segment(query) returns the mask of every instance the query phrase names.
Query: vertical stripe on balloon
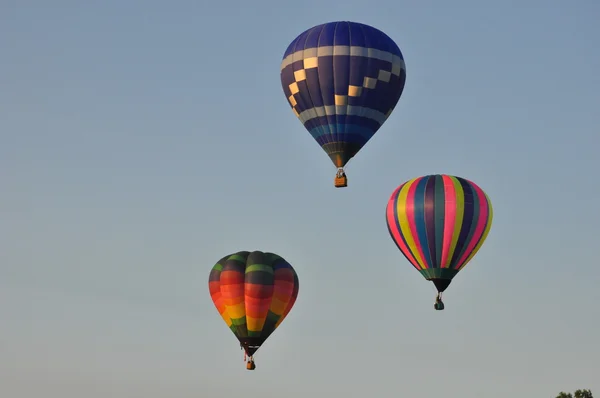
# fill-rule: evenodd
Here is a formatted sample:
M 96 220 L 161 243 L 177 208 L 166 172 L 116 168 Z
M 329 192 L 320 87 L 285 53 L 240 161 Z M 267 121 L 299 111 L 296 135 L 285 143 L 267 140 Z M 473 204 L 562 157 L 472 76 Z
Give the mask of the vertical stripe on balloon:
M 493 215 L 493 211 L 491 203 L 488 196 L 478 187 L 476 188 L 483 196 L 481 199 L 482 207 L 485 213 L 481 218 L 480 222 L 482 223 L 482 232 L 476 243 L 468 255 L 468 256 L 461 264 L 459 269 L 462 269 L 474 256 L 479 250 L 486 238 L 491 228 L 492 221 Z
M 445 202 L 446 198 L 444 190 L 444 184 L 442 176 L 436 176 L 434 180 L 434 202 L 432 205 L 434 209 L 434 216 L 435 242 L 434 240 L 436 261 L 439 262 L 443 268 L 444 261 L 442 258 L 444 232 L 445 210 Z
M 411 252 L 408 248 L 405 238 L 402 236 L 400 224 L 397 213 L 397 205 L 399 198 L 399 194 L 405 183 L 396 189 L 389 200 L 386 209 L 386 217 L 388 230 L 394 241 L 401 252 L 407 259 L 418 271 L 421 267 Z
M 421 268 L 422 269 L 426 269 L 427 265 L 424 260 L 423 252 L 422 254 L 414 225 L 414 204 L 415 190 L 420 178 L 409 181 L 401 191 L 397 207 L 397 212 L 400 222 L 402 235 L 406 238 L 406 241 L 410 250 L 417 260 Z M 409 209 L 411 211 L 405 211 Z
M 453 243 L 454 229 L 457 217 L 456 200 L 456 192 L 452 177 L 443 175 L 442 178 L 443 182 L 444 200 L 443 236 L 441 268 L 448 268 L 452 257 L 451 248 Z
M 416 185 L 413 198 L 413 203 L 412 203 L 414 215 L 413 221 L 414 229 L 416 233 L 416 240 L 418 244 L 419 251 L 426 265 L 426 268 L 432 268 L 432 262 L 429 253 L 429 249 L 427 241 L 425 218 L 425 187 L 428 179 L 425 178 L 421 178 Z
M 464 191 L 462 186 L 456 177 L 452 176 L 453 186 L 454 184 L 455 196 L 456 199 L 455 204 L 456 214 L 451 244 L 449 248 L 449 264 L 448 268 L 454 268 L 453 261 L 463 222 L 464 216 L 464 208 L 465 204 L 464 197 Z

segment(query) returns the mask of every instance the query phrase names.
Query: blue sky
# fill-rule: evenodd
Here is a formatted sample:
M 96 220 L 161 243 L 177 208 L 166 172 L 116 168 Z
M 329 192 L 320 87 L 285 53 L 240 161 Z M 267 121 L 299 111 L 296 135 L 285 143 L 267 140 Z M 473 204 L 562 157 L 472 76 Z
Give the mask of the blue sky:
M 597 254 L 600 188 L 595 176 L 599 169 L 600 5 L 592 1 L 527 0 L 499 2 L 458 1 L 219 2 L 169 1 L 42 2 L 33 0 L 0 4 L 0 375 L 0 395 L 23 398 L 44 396 L 81 397 L 244 397 L 365 396 L 496 398 L 508 395 L 552 397 L 560 391 L 587 387 L 599 393 L 600 271 Z M 333 186 L 334 166 L 291 112 L 280 86 L 278 65 L 287 46 L 302 30 L 332 20 L 350 20 L 373 25 L 390 35 L 402 49 L 407 65 L 407 86 L 394 113 L 348 167 L 349 187 L 338 191 Z M 495 210 L 494 224 L 484 247 L 445 292 L 446 311 L 433 311 L 434 288 L 402 256 L 387 233 L 384 216 L 386 202 L 394 188 L 409 178 L 431 173 L 448 173 L 471 179 L 488 192 Z M 246 372 L 241 351 L 210 300 L 206 283 L 211 266 L 226 253 L 255 249 L 277 252 L 295 266 L 300 278 L 300 296 L 291 314 L 257 354 L 257 371 Z

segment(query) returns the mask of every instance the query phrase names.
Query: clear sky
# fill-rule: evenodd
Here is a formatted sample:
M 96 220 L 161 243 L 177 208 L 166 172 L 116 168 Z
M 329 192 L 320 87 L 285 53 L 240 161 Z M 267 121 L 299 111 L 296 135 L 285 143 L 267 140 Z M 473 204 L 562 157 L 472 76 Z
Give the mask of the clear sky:
M 13 398 L 46 397 L 80 398 L 245 397 L 434 397 L 493 398 L 510 396 L 553 397 L 560 391 L 588 387 L 600 395 L 600 266 L 598 262 L 600 139 L 600 3 L 592 0 L 446 1 L 179 1 L 3 1 L 0 9 L 0 395 Z M 371 24 L 391 36 L 402 49 L 407 65 L 407 86 L 394 113 L 348 167 L 349 188 L 333 188 L 334 166 L 294 116 L 280 87 L 279 66 L 287 45 L 306 28 L 337 19 Z M 407 179 L 430 173 L 448 173 L 471 179 L 489 193 L 495 212 L 493 228 L 480 252 L 455 280 L 445 294 L 446 311 L 433 311 L 435 289 L 402 256 L 388 234 L 383 211 L 392 190 Z M 239 345 L 214 308 L 207 287 L 209 270 L 221 256 L 241 250 L 264 250 L 280 254 L 296 267 L 301 282 L 298 300 L 289 316 L 256 355 L 257 370 L 246 372 Z

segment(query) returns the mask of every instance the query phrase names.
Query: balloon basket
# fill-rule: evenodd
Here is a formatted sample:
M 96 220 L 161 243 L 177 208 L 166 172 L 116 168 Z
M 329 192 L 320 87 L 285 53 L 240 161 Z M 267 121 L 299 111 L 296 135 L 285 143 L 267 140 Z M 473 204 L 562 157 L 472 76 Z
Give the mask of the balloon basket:
M 253 370 L 257 367 L 256 366 L 253 360 L 249 360 L 246 364 L 246 369 L 249 370 Z
M 338 188 L 347 187 L 347 177 L 343 176 L 345 177 L 336 177 L 335 180 L 335 187 Z
M 442 301 L 441 292 L 437 294 L 436 300 L 434 305 L 434 309 L 437 310 L 444 310 L 445 307 L 443 302 Z
M 339 169 L 337 174 L 336 175 L 334 182 L 335 187 L 338 188 L 347 187 L 347 178 L 343 170 L 344 169 Z

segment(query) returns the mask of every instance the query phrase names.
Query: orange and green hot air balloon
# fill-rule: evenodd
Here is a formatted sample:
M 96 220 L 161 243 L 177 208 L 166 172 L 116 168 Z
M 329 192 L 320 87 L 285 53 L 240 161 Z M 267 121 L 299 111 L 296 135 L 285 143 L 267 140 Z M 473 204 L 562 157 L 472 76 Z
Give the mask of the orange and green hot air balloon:
M 299 289 L 299 280 L 294 268 L 284 259 L 276 254 L 258 251 L 241 251 L 224 257 L 212 268 L 209 278 L 209 289 L 212 300 L 223 319 L 239 341 L 247 357 L 247 370 L 255 369 L 253 355 L 265 341 L 283 321 L 295 303 Z
M 397 246 L 411 264 L 428 280 L 434 283 L 438 291 L 434 309 L 439 310 L 445 309 L 441 296 L 458 272 L 464 268 L 481 247 L 491 229 L 493 214 L 491 201 L 482 189 L 474 183 L 463 178 L 447 175 L 427 175 L 410 180 L 399 186 L 392 194 L 387 204 L 386 219 L 389 232 Z

